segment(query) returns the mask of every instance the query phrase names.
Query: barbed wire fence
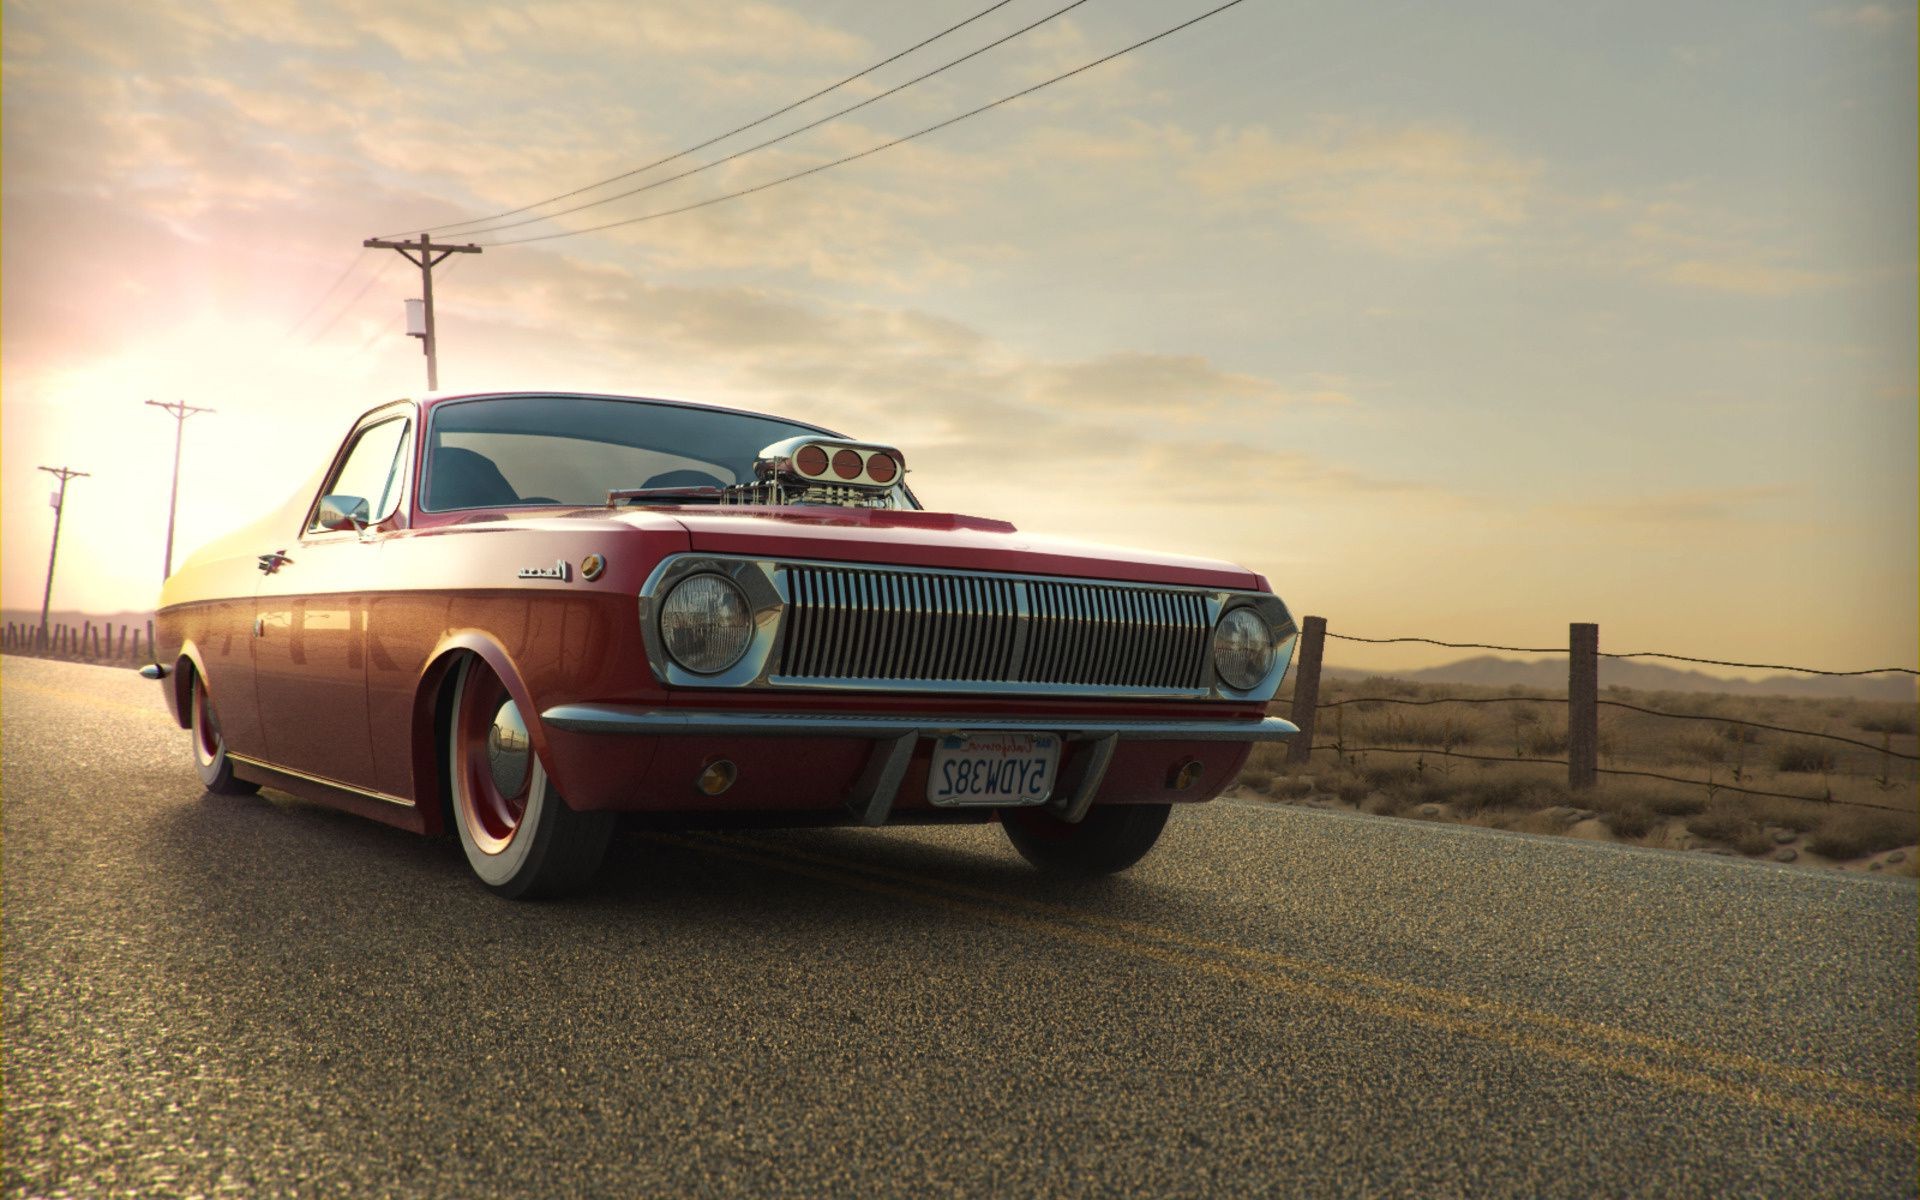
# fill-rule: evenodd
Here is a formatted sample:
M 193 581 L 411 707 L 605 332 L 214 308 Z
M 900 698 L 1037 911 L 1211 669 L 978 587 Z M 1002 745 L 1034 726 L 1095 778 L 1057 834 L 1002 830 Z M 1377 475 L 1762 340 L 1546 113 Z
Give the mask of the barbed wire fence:
M 1567 767 L 1568 790 L 1578 793 L 1595 787 L 1601 775 L 1647 778 L 1707 788 L 1710 796 L 1717 792 L 1885 810 L 1889 806 L 1834 796 L 1830 786 L 1820 795 L 1772 791 L 1711 778 L 1702 779 L 1600 764 L 1599 710 L 1609 708 L 1669 720 L 1702 721 L 1725 727 L 1749 728 L 1844 744 L 1873 752 L 1889 760 L 1920 762 L 1920 756 L 1892 749 L 1890 736 L 1880 745 L 1825 731 L 1706 714 L 1674 712 L 1599 696 L 1599 660 L 1652 659 L 1829 677 L 1900 675 L 1920 677 L 1920 671 L 1906 667 L 1841 670 L 1720 660 L 1653 651 L 1603 652 L 1598 649 L 1598 625 L 1571 622 L 1566 646 L 1526 647 L 1405 636 L 1377 638 L 1329 632 L 1325 617 L 1309 616 L 1303 619 L 1297 650 L 1290 718 L 1302 731 L 1288 743 L 1287 762 L 1296 769 L 1306 767 L 1314 753 L 1331 751 L 1341 756 L 1378 753 L 1428 755 L 1492 763 L 1516 763 Z M 1329 639 L 1373 645 L 1413 644 L 1525 654 L 1568 655 L 1568 693 L 1565 697 L 1532 695 L 1416 697 L 1389 695 L 1354 696 L 1323 702 L 1319 698 L 1325 642 Z M 1341 737 L 1330 743 L 1316 741 L 1319 713 L 1351 706 L 1517 705 L 1566 704 L 1568 714 L 1565 758 L 1514 755 L 1481 754 L 1440 746 L 1349 745 Z

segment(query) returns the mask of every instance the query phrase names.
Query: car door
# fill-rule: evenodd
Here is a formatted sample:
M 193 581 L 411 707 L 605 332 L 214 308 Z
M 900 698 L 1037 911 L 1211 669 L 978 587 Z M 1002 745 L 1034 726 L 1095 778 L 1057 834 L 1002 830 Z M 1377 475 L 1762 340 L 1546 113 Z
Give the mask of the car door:
M 307 513 L 305 527 L 292 547 L 262 548 L 274 556 L 255 593 L 254 649 L 255 695 L 271 764 L 357 789 L 377 791 L 366 703 L 365 653 L 369 599 L 379 586 L 382 526 L 404 518 L 401 502 L 412 439 L 411 406 L 373 412 L 357 426 Z M 320 497 L 352 497 L 344 506 L 358 518 L 350 525 L 329 529 L 322 517 Z

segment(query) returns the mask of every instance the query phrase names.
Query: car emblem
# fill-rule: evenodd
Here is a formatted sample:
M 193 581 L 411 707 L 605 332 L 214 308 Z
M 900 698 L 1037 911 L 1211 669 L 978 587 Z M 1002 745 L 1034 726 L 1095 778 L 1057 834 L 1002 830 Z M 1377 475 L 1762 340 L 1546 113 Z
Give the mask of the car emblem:
M 598 553 L 587 555 L 580 563 L 580 572 L 582 579 L 590 581 L 598 578 L 604 573 L 606 566 L 606 559 Z
M 571 568 L 569 563 L 564 560 L 558 560 L 550 567 L 523 567 L 517 572 L 521 579 L 547 579 L 565 582 L 571 580 Z

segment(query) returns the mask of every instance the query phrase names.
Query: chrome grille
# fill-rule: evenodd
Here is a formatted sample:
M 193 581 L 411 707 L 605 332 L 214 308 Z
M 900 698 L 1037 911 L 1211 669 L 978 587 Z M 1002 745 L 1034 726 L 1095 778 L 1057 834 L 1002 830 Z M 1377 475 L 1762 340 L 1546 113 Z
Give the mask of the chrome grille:
M 775 681 L 858 681 L 1021 683 L 1186 692 L 1204 688 L 1210 626 L 1205 593 L 1125 585 L 970 574 L 796 565 L 781 566 L 787 593 L 783 650 Z

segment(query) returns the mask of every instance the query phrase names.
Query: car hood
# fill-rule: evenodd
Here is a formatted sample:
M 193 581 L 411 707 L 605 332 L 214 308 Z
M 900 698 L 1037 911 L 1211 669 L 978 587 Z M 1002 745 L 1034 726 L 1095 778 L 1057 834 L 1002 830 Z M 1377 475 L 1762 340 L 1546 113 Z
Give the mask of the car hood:
M 678 508 L 619 514 L 616 519 L 654 527 L 664 517 L 683 527 L 695 552 L 1009 572 L 1240 589 L 1264 587 L 1264 581 L 1252 572 L 1229 563 L 1197 557 L 1156 553 L 1023 533 L 1007 522 L 959 515 L 919 511 L 831 508 L 822 506 L 749 511 Z

